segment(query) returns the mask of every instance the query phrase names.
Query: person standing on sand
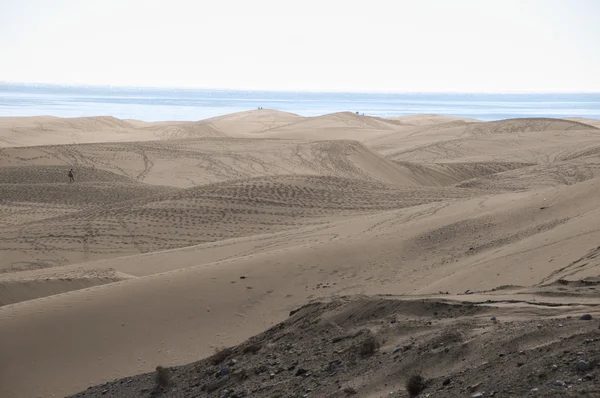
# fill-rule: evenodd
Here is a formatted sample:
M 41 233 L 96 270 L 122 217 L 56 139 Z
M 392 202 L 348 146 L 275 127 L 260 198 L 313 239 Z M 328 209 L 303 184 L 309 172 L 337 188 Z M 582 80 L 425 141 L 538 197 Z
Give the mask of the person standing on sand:
M 73 169 L 70 169 L 68 173 L 68 176 L 71 184 L 72 183 L 74 182 L 74 174 Z

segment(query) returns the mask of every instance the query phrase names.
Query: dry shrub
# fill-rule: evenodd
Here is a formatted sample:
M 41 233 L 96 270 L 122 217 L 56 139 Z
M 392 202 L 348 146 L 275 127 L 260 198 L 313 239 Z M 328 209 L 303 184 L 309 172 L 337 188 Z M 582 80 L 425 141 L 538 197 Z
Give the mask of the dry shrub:
M 380 347 L 379 341 L 375 338 L 376 337 L 371 335 L 368 337 L 359 344 L 358 349 L 358 354 L 362 356 L 368 356 L 372 355 L 377 351 L 378 351 Z
M 214 365 L 219 365 L 227 359 L 232 353 L 232 352 L 231 348 L 221 347 L 219 347 L 215 349 L 215 354 L 210 358 L 210 362 Z
M 259 352 L 263 347 L 262 343 L 253 343 L 249 345 L 248 345 L 243 348 L 243 353 L 245 354 L 252 353 L 250 354 L 255 354 Z
M 171 385 L 171 381 L 169 369 L 161 366 L 157 366 L 156 369 L 155 377 L 154 377 L 156 389 L 159 390 L 163 389 Z
M 417 374 L 412 376 L 407 380 L 406 385 L 406 389 L 409 394 L 410 398 L 417 397 L 425 388 L 425 380 L 421 375 Z

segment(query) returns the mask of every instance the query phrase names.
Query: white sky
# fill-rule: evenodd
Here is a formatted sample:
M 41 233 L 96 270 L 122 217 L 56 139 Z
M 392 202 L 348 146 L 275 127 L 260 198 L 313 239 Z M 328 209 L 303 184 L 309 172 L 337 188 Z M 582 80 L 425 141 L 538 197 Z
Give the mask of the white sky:
M 243 89 L 334 91 L 453 91 L 470 92 L 493 91 L 600 91 L 600 0 L 374 0 L 364 1 L 340 0 L 0 0 L 0 81 L 139 86 L 197 87 Z

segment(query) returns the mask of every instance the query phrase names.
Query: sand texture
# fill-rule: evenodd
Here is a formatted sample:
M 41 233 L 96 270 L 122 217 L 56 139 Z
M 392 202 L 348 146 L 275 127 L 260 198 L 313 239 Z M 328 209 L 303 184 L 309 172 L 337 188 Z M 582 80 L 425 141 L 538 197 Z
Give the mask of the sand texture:
M 416 372 L 424 377 L 425 394 L 442 397 L 487 396 L 600 396 L 600 289 L 600 121 L 585 119 L 519 119 L 488 122 L 433 114 L 384 119 L 345 112 L 311 118 L 270 110 L 255 110 L 200 121 L 150 123 L 104 117 L 65 119 L 52 117 L 0 118 L 0 398 L 75 396 L 144 397 L 347 397 L 409 397 L 404 382 Z M 152 373 L 158 365 L 169 367 L 173 384 L 156 390 Z M 361 348 L 366 339 L 377 347 L 367 354 Z M 212 356 L 218 347 L 233 347 L 216 358 Z M 67 171 L 73 167 L 76 181 L 70 184 Z

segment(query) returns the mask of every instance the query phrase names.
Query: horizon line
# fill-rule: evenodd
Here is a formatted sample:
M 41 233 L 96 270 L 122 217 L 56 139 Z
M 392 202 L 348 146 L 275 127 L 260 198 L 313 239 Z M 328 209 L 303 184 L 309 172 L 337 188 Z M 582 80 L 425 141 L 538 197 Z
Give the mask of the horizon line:
M 100 88 L 123 89 L 160 89 L 183 90 L 225 91 L 244 92 L 272 92 L 299 93 L 366 94 L 600 94 L 600 90 L 582 91 L 575 91 L 569 90 L 559 91 L 517 90 L 500 90 L 496 91 L 490 90 L 479 91 L 423 90 L 390 91 L 380 90 L 365 91 L 345 90 L 309 90 L 287 89 L 262 89 L 252 88 L 240 89 L 211 87 L 189 86 L 188 87 L 178 86 L 128 85 L 98 84 L 78 83 L 64 83 L 0 81 L 0 85 L 29 86 L 71 87 L 78 88 Z

